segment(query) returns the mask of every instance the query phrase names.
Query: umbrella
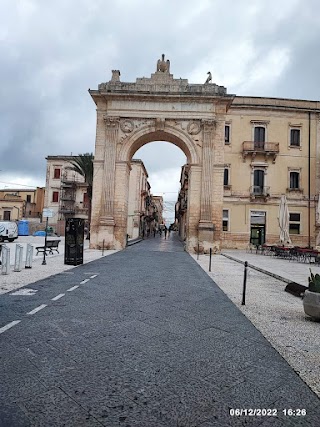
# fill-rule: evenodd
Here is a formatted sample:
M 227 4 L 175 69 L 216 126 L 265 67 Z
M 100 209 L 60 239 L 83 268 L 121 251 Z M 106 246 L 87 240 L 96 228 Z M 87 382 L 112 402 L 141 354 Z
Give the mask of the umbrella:
M 292 243 L 289 234 L 289 212 L 286 197 L 285 195 L 282 195 L 280 201 L 278 218 L 279 222 L 280 232 L 280 239 L 279 239 L 281 244 L 287 244 L 291 245 Z

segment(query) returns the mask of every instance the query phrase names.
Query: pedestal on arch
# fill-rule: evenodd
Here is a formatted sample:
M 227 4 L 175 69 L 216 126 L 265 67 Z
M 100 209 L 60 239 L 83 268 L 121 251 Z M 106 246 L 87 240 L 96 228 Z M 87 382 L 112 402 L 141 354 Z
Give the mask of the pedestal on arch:
M 215 226 L 212 222 L 203 220 L 199 222 L 198 229 L 198 233 L 199 249 L 201 253 L 209 253 L 210 249 L 210 248 L 214 249 L 214 238 Z
M 90 236 L 90 244 L 95 248 L 99 247 L 100 248 L 104 247 L 106 249 L 115 249 L 114 240 L 114 232 L 115 222 L 112 217 L 100 217 L 97 233 L 94 229 Z

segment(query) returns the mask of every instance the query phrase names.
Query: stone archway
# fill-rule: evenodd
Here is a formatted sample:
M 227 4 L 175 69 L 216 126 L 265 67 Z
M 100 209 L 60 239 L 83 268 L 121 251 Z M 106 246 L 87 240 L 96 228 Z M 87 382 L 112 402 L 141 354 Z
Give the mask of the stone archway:
M 112 71 L 112 79 L 107 83 L 100 84 L 97 90 L 88 90 L 97 106 L 97 119 L 91 228 L 91 247 L 101 247 L 103 240 L 106 247 L 120 249 L 125 246 L 126 240 L 128 189 L 131 158 L 140 147 L 152 141 L 168 141 L 179 147 L 186 155 L 189 166 L 189 179 L 186 248 L 192 253 L 199 243 L 205 250 L 214 246 L 219 250 L 221 236 L 222 218 L 224 155 L 224 135 L 225 115 L 233 100 L 234 95 L 227 95 L 225 88 L 212 83 L 190 85 L 186 79 L 174 79 L 169 70 L 170 64 L 164 57 L 157 62 L 157 71 L 148 78 L 138 78 L 135 83 L 125 83 L 120 81 L 120 72 L 116 70 Z

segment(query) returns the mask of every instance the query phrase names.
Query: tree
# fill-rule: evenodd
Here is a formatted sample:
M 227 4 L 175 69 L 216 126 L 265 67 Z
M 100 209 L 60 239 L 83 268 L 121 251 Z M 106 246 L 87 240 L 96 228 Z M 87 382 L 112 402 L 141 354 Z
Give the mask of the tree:
M 83 153 L 85 154 L 80 154 L 72 160 L 70 162 L 72 166 L 67 167 L 67 169 L 72 170 L 84 177 L 85 182 L 87 185 L 87 193 L 89 202 L 88 207 L 88 222 L 89 226 L 88 230 L 90 230 L 91 216 L 92 197 L 93 175 L 93 157 L 94 159 L 93 153 Z

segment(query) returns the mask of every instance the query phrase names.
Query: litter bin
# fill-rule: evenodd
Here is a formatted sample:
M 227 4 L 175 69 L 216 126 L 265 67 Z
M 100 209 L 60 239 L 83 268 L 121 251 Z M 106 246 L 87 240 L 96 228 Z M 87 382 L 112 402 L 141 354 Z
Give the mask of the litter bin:
M 76 265 L 83 264 L 84 235 L 84 219 L 78 218 L 69 218 L 66 220 L 65 231 L 65 243 L 64 264 L 71 265 Z

